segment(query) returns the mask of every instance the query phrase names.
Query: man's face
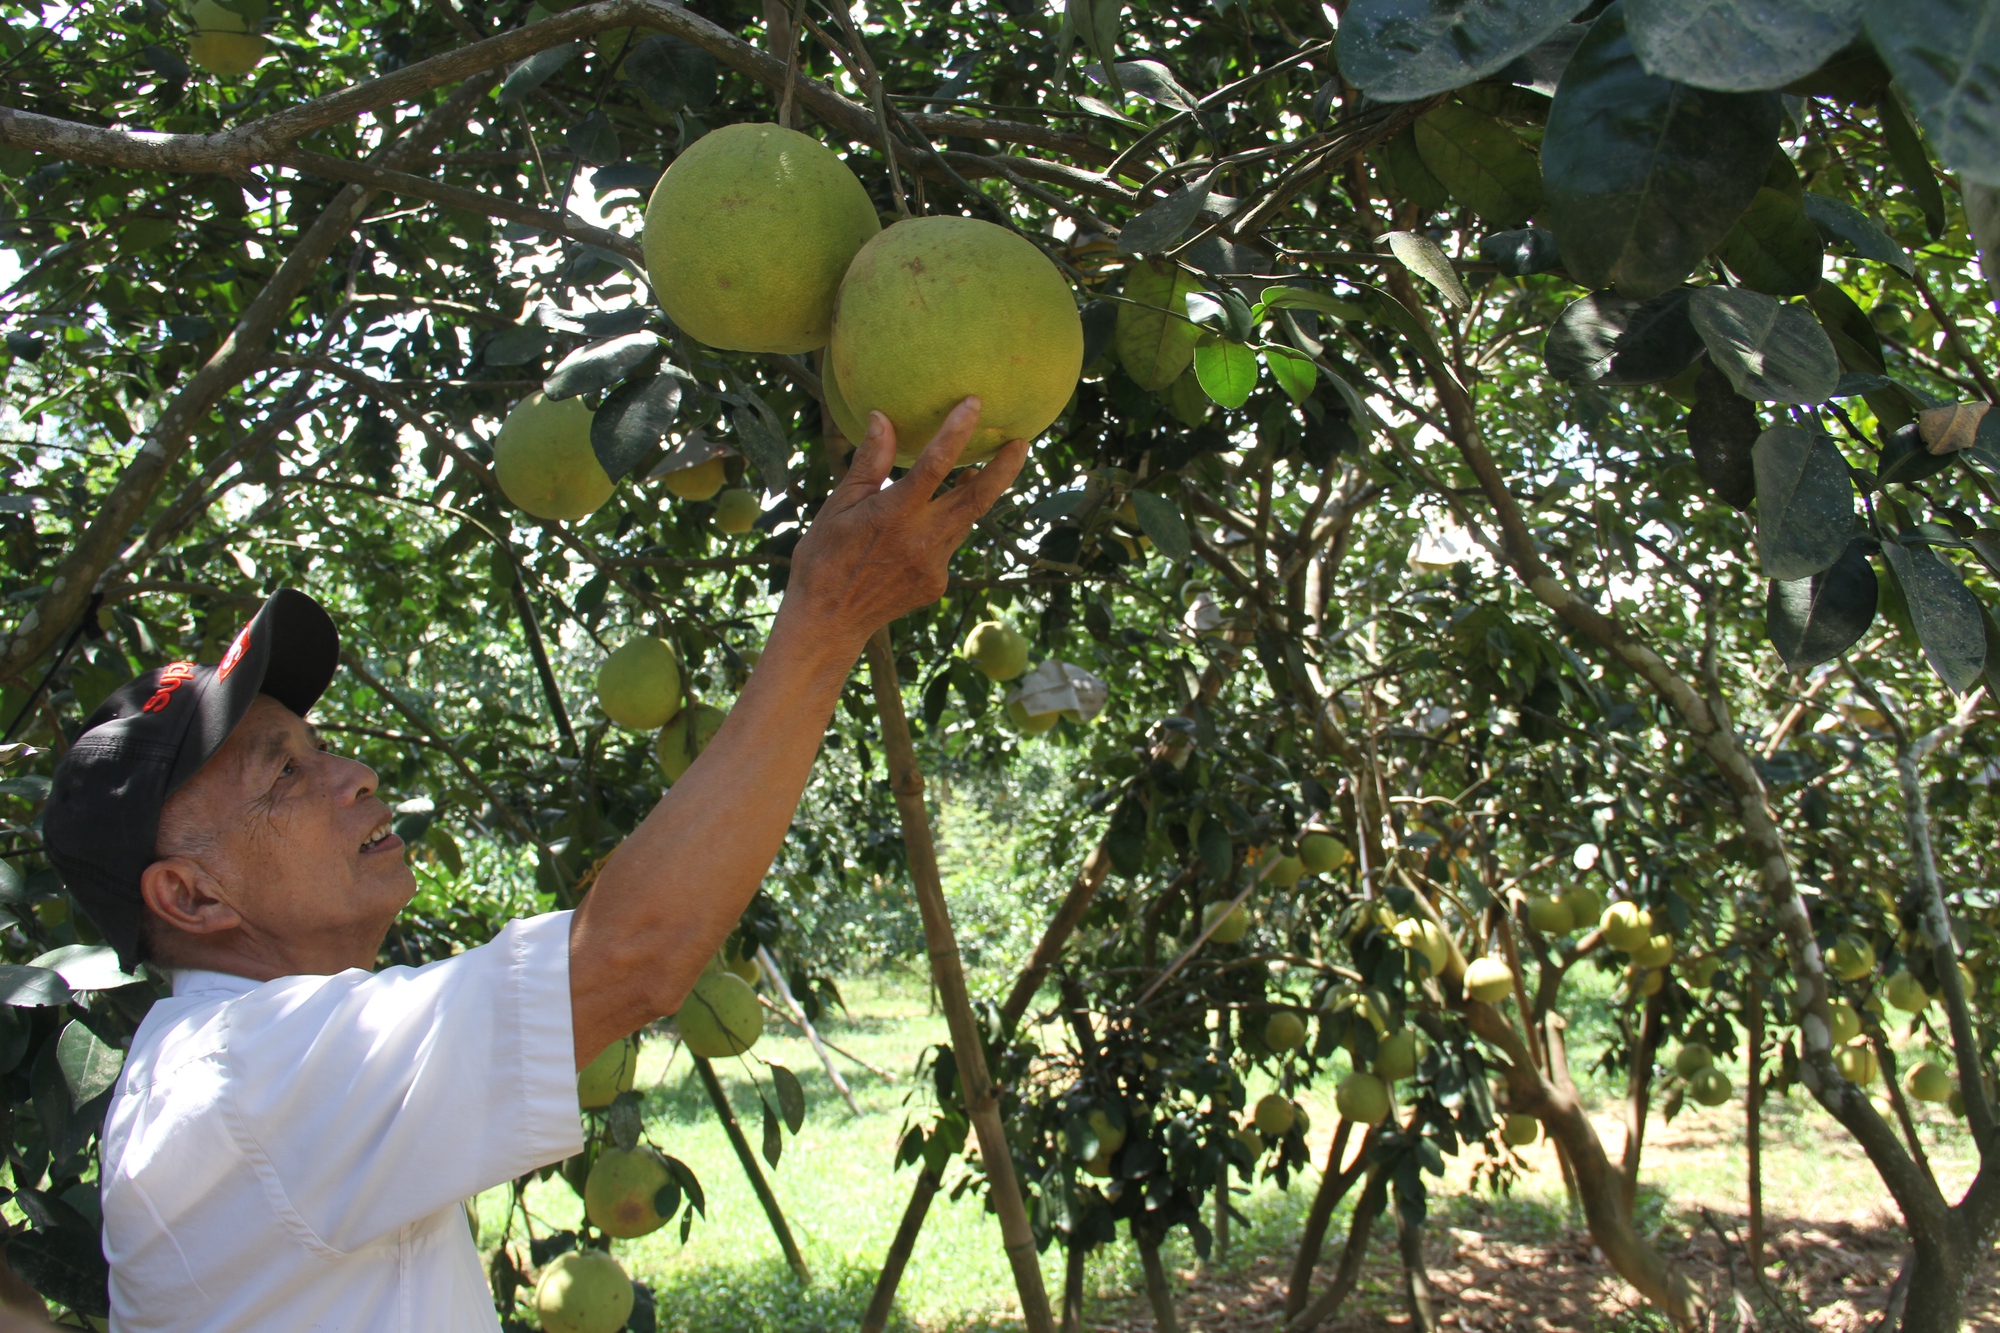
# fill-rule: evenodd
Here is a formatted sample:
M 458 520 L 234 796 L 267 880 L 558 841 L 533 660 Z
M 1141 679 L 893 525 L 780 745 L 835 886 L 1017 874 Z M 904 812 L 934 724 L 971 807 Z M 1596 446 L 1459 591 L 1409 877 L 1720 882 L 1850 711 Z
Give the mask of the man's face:
M 377 943 L 416 889 L 401 840 L 389 831 L 393 812 L 376 796 L 377 776 L 364 764 L 328 752 L 314 727 L 268 696 L 259 696 L 220 750 L 169 801 L 161 819 L 160 855 L 185 857 L 198 864 L 218 896 L 241 918 L 243 931 L 286 948 L 313 951 L 325 943 L 370 933 Z

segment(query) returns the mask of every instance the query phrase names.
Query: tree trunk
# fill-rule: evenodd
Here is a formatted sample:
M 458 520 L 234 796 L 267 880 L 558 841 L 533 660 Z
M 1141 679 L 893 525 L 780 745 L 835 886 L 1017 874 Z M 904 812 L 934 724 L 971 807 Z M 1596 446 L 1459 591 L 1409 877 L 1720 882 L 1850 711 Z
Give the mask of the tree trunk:
M 1662 1028 L 1661 997 L 1657 992 L 1646 1003 L 1628 1077 L 1628 1089 L 1626 1109 L 1626 1139 L 1621 1153 L 1620 1174 L 1624 1205 L 1628 1214 L 1634 1209 L 1650 1099 L 1650 1087 Z
M 1230 1241 L 1230 1177 L 1229 1164 L 1225 1158 L 1216 1184 L 1213 1211 L 1213 1253 L 1218 1264 L 1227 1260 Z M 1225 1006 L 1216 1011 L 1215 1049 L 1217 1068 L 1228 1069 L 1232 1053 L 1231 1034 L 1231 1011 Z
M 1311 1280 L 1324 1247 L 1325 1238 L 1335 1209 L 1361 1173 L 1367 1152 L 1366 1139 L 1352 1168 L 1344 1172 L 1340 1168 L 1355 1125 L 1343 1118 L 1337 1127 L 1319 1186 L 1309 1210 L 1288 1283 L 1284 1310 L 1287 1318 L 1297 1317 L 1309 1300 Z
M 1746 1253 L 1754 1273 L 1761 1274 L 1763 1268 L 1764 1218 L 1761 1167 L 1761 1124 L 1764 1093 L 1762 1066 L 1765 1033 L 1764 998 L 1761 972 L 1754 965 L 1750 971 L 1746 998 L 1747 1056 L 1746 1116 Z
M 1335 1276 L 1329 1287 L 1286 1325 L 1286 1333 L 1307 1333 L 1337 1312 L 1358 1281 L 1373 1226 L 1386 1201 L 1386 1178 L 1377 1167 L 1368 1171 L 1368 1182 L 1351 1218 L 1349 1232 Z
M 883 1267 L 861 1325 L 862 1333 L 882 1333 L 892 1309 L 896 1292 L 930 1205 L 941 1185 L 941 1177 L 925 1166 L 920 1169 L 914 1190 L 884 1261 Z
M 1159 1243 L 1138 1226 L 1133 1228 L 1134 1239 L 1141 1256 L 1147 1297 L 1153 1313 L 1157 1333 L 1178 1333 L 1178 1328 L 1171 1287 L 1159 1254 Z
M 1423 1238 L 1423 1224 L 1411 1218 L 1406 1210 L 1400 1205 L 1395 1209 L 1398 1239 L 1406 1302 L 1410 1313 L 1412 1327 L 1422 1333 L 1437 1333 L 1438 1326 L 1432 1288 L 1422 1252 Z
M 1065 1271 L 1061 1325 L 1061 1333 L 1082 1333 L 1084 1291 L 1088 1251 L 1073 1233 L 1065 1249 Z

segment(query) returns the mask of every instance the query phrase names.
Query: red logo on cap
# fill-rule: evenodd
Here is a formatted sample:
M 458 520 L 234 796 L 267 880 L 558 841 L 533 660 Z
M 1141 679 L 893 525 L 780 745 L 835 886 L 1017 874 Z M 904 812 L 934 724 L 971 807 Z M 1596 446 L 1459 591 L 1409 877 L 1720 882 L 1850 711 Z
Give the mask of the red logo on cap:
M 176 690 L 195 675 L 193 665 L 186 662 L 175 662 L 162 669 L 156 691 L 142 707 L 142 711 L 149 713 L 160 712 L 166 708 Z
M 249 646 L 250 626 L 246 624 L 233 641 L 220 662 L 217 672 L 217 680 L 226 680 L 235 668 Z

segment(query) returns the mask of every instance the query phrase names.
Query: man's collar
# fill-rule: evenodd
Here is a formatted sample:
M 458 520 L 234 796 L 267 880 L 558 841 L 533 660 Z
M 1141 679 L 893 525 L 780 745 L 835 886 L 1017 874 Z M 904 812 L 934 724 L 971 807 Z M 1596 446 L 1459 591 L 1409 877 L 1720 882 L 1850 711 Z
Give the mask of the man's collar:
M 177 998 L 197 997 L 219 999 L 226 999 L 248 993 L 263 984 L 252 979 L 220 972 L 197 969 L 176 969 L 173 973 L 172 994 Z

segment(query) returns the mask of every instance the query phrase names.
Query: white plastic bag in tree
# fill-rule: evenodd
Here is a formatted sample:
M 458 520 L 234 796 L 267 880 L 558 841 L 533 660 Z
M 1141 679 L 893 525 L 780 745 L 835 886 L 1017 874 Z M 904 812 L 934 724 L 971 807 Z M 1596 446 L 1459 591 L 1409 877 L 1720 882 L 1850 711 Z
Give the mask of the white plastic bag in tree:
M 1210 593 L 1204 590 L 1197 593 L 1187 609 L 1183 623 L 1197 634 L 1210 633 L 1219 629 L 1223 623 L 1222 611 Z
M 1108 687 L 1105 682 L 1079 667 L 1053 659 L 1047 659 L 1031 670 L 1005 698 L 1007 705 L 1019 700 L 1026 715 L 1035 716 L 1058 713 L 1076 722 L 1090 722 L 1101 713 L 1108 699 Z
M 1467 560 L 1474 554 L 1475 543 L 1470 533 L 1461 526 L 1439 524 L 1434 521 L 1426 525 L 1411 548 L 1407 560 L 1409 568 L 1420 573 L 1446 572 L 1459 562 Z

